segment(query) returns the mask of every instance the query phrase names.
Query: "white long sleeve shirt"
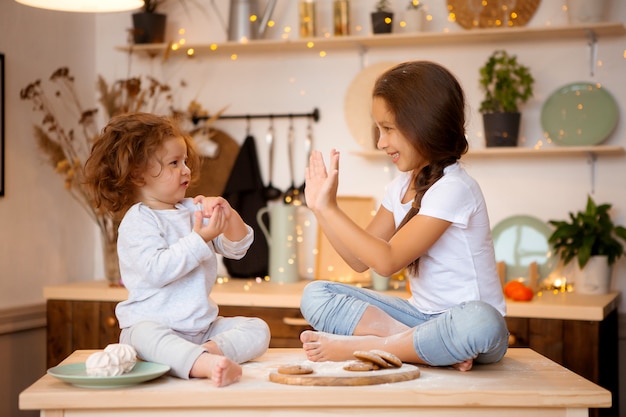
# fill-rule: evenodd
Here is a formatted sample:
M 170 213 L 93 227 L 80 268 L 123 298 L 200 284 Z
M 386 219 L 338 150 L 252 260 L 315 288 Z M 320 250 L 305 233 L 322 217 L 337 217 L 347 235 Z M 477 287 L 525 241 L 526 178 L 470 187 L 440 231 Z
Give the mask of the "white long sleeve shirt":
M 222 234 L 210 242 L 205 242 L 193 229 L 194 213 L 197 209 L 192 200 L 187 197 L 172 210 L 154 210 L 140 203 L 131 207 L 125 215 L 119 227 L 117 246 L 122 280 L 129 293 L 128 299 L 118 304 L 116 314 L 122 329 L 143 321 L 153 321 L 165 324 L 174 330 L 193 333 L 208 328 L 218 315 L 218 305 L 209 297 L 217 276 L 217 253 L 232 259 L 240 259 L 245 255 L 253 240 L 253 230 L 247 225 L 248 234 L 238 242 L 229 241 Z

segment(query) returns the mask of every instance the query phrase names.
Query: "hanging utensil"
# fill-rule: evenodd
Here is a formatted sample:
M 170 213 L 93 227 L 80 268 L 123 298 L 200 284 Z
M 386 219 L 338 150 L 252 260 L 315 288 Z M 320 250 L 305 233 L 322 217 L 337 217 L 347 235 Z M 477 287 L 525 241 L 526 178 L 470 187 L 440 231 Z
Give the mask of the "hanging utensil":
M 306 155 L 306 164 L 308 167 L 309 159 L 311 154 L 313 143 L 313 132 L 311 118 L 308 119 L 306 138 L 305 136 L 304 148 Z M 298 189 L 298 196 L 297 194 L 298 199 L 302 204 L 306 205 L 304 189 L 305 189 L 305 182 L 304 180 Z
M 281 190 L 273 186 L 272 182 L 273 170 L 274 146 L 274 125 L 273 118 L 270 118 L 270 125 L 268 131 L 266 135 L 266 140 L 269 152 L 268 163 L 269 167 L 269 171 L 268 178 L 269 176 L 268 184 L 264 190 L 264 194 L 267 201 L 272 201 L 280 198 L 282 194 Z
M 294 155 L 294 131 L 293 120 L 291 117 L 288 130 L 288 156 L 289 172 L 291 183 L 289 187 L 286 191 L 283 199 L 286 204 L 293 204 L 300 200 L 298 200 L 299 189 L 295 186 L 294 175 Z

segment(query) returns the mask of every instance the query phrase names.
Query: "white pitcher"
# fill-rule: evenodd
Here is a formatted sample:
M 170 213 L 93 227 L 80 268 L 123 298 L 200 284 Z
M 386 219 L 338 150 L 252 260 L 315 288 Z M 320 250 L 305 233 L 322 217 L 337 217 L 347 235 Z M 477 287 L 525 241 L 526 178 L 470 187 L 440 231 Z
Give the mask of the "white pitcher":
M 270 206 L 261 208 L 257 213 L 257 221 L 266 238 L 269 248 L 269 274 L 271 282 L 278 282 L 282 283 L 297 282 L 299 279 L 297 259 L 297 238 L 296 234 L 297 216 L 297 206 L 285 204 L 281 202 Z M 270 230 L 268 230 L 263 219 L 263 215 L 267 213 L 269 216 Z

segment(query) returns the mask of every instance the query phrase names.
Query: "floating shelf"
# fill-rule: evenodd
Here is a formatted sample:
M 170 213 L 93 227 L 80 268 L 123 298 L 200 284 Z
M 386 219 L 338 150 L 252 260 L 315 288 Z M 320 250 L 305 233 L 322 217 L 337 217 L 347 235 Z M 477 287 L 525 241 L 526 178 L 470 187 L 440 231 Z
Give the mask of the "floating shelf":
M 535 158 L 544 157 L 595 156 L 617 156 L 622 155 L 626 152 L 623 146 L 569 146 L 542 148 L 540 149 L 517 147 L 499 147 L 471 149 L 462 159 L 487 158 L 520 157 L 528 157 Z M 351 154 L 367 158 L 386 158 L 387 156 L 384 152 L 375 150 L 369 151 L 359 151 L 351 152 Z
M 168 43 L 152 44 L 141 44 L 115 47 L 117 50 L 129 53 L 144 53 L 150 56 L 164 55 L 165 57 L 173 55 L 188 55 L 188 50 L 193 49 L 195 55 L 229 55 L 247 53 L 286 52 L 316 52 L 332 50 L 365 49 L 372 47 L 399 47 L 427 45 L 473 43 L 501 41 L 505 42 L 578 38 L 609 36 L 623 36 L 626 32 L 626 28 L 622 22 L 582 25 L 572 25 L 556 27 L 535 27 L 489 28 L 477 30 L 466 30 L 450 32 L 424 32 L 359 36 L 304 38 L 284 40 L 254 40 L 247 43 L 231 42 L 184 45 L 175 50 Z

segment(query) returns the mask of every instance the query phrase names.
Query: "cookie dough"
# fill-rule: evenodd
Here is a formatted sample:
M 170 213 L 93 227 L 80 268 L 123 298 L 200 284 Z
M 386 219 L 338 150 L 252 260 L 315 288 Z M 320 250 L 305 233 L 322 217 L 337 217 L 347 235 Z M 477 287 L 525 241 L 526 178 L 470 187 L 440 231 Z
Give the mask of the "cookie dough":
M 370 362 L 377 365 L 382 369 L 387 368 L 391 366 L 387 361 L 377 354 L 370 351 L 356 351 L 352 354 L 358 359 L 365 362 Z
M 352 361 L 344 365 L 343 369 L 349 371 L 354 371 L 359 372 L 370 371 L 380 369 L 379 366 L 371 362 L 366 362 L 359 360 L 355 360 L 357 361 Z
M 313 374 L 313 368 L 304 365 L 296 364 L 291 364 L 289 365 L 283 365 L 278 367 L 277 372 L 281 374 L 294 375 L 298 375 Z
M 369 352 L 377 355 L 384 359 L 387 363 L 393 367 L 399 368 L 402 367 L 402 361 L 395 355 L 389 352 L 388 352 L 381 350 L 369 350 L 371 351 Z

